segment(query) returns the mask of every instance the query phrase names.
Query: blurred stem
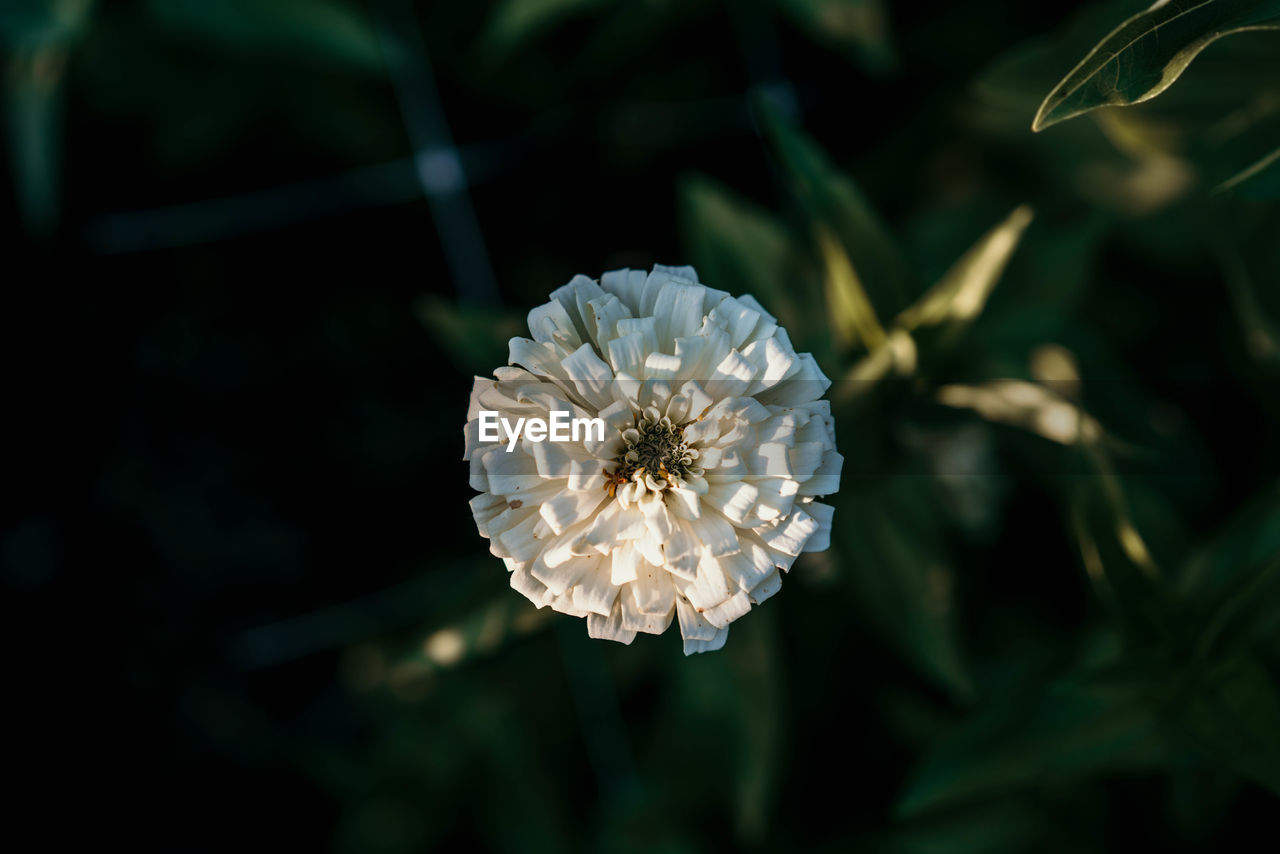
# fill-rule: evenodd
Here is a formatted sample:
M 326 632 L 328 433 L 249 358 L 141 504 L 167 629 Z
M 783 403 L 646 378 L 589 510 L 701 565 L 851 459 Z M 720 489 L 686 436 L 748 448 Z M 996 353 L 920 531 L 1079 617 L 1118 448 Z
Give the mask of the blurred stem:
M 585 637 L 580 620 L 559 619 L 556 627 L 566 674 L 588 753 L 603 798 L 615 798 L 635 791 L 639 780 L 611 677 L 598 642 Z
M 378 34 L 406 129 L 413 148 L 418 181 L 429 204 L 460 302 L 465 304 L 496 305 L 499 300 L 493 269 L 468 191 L 468 179 L 441 104 L 424 37 L 413 4 L 407 0 L 379 0 L 374 4 Z

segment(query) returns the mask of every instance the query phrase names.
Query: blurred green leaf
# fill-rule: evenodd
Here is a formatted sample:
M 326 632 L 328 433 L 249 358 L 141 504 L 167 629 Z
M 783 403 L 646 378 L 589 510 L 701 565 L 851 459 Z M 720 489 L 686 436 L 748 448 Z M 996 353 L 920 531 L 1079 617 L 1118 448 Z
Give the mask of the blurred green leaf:
M 868 846 L 871 851 L 887 854 L 989 854 L 994 851 L 1009 851 L 1040 850 L 1050 833 L 1046 826 L 1047 814 L 1028 799 L 1010 799 L 1004 802 L 993 802 L 977 804 L 970 808 L 900 823 L 898 827 L 876 839 Z
M 1124 22 L 1101 42 L 1047 95 L 1031 125 L 1034 132 L 1102 106 L 1135 104 L 1153 98 L 1168 88 L 1203 49 L 1222 36 L 1253 29 L 1275 28 L 1280 20 L 1280 3 L 1275 0 L 1165 0 Z
M 868 297 L 866 290 L 845 249 L 826 227 L 820 225 L 817 230 L 817 243 L 825 268 L 824 287 L 828 316 L 836 339 L 846 347 L 860 344 L 873 353 L 882 349 L 887 340 L 887 336 Z
M 1007 284 L 994 291 L 989 302 L 966 339 L 981 347 L 980 358 L 991 367 L 989 376 L 1016 377 L 1026 365 L 1027 357 L 1048 342 L 1060 341 L 1077 327 L 1077 311 L 1095 278 L 1097 253 L 1108 224 L 1105 216 L 1092 214 L 1078 219 L 1045 223 L 1025 234 L 1003 277 Z
M 756 296 L 769 311 L 776 314 L 798 344 L 806 339 L 806 328 L 812 321 L 802 309 L 806 301 L 791 236 L 783 225 L 770 214 L 733 193 L 718 183 L 702 175 L 689 175 L 679 185 L 682 229 L 693 263 L 703 281 L 734 293 L 746 292 Z
M 60 217 L 62 172 L 63 108 L 66 70 L 73 41 L 83 33 L 94 4 L 91 0 L 11 0 L 0 6 L 0 47 L 10 48 L 4 59 L 5 123 L 19 211 L 29 235 L 48 237 L 56 228 Z
M 93 0 L 6 0 L 0 7 L 0 45 L 29 49 L 67 41 L 79 32 L 86 21 L 93 6 Z
M 841 523 L 833 533 L 833 545 L 847 568 L 858 606 L 865 619 L 918 671 L 959 699 L 968 700 L 975 690 L 960 645 L 954 573 L 945 550 L 940 512 L 928 490 L 928 481 L 906 477 L 891 477 L 872 488 L 844 488 L 836 501 Z
M 489 310 L 459 305 L 435 296 L 428 296 L 420 300 L 415 307 L 419 319 L 442 345 L 442 350 L 452 359 L 459 370 L 481 376 L 491 376 L 495 367 L 508 365 L 508 345 L 511 338 L 527 334 L 527 329 L 520 318 Z
M 823 151 L 805 135 L 790 126 L 773 110 L 766 107 L 760 110 L 766 131 L 797 199 L 813 225 L 815 234 L 821 235 L 825 227 L 843 248 L 860 287 L 864 290 L 871 309 L 879 317 L 894 317 L 908 300 L 908 268 L 890 234 L 852 180 L 832 165 Z M 841 277 L 844 287 L 848 286 L 847 277 Z
M 1005 220 L 989 232 L 961 258 L 952 267 L 924 296 L 898 316 L 896 324 L 908 332 L 913 332 L 923 327 L 941 327 L 947 337 L 951 337 L 972 323 L 982 311 L 1032 217 L 1031 208 L 1022 206 L 1013 211 Z
M 1178 585 L 1180 593 L 1189 598 L 1218 594 L 1237 581 L 1245 571 L 1261 562 L 1280 555 L 1280 485 L 1272 485 L 1246 507 L 1239 511 L 1221 531 L 1191 556 L 1184 566 Z
M 1113 606 L 1128 641 L 1136 648 L 1168 651 L 1176 646 L 1185 631 L 1176 618 L 1171 592 L 1142 535 L 1134 523 L 1131 502 L 1109 458 L 1099 443 L 1090 441 L 1082 446 L 1094 474 L 1071 487 L 1069 500 L 1071 520 L 1085 569 L 1101 596 Z
M 1273 486 L 1249 506 L 1238 512 L 1226 527 L 1188 559 L 1178 580 L 1178 590 L 1192 619 L 1203 626 L 1196 642 L 1198 653 L 1207 656 L 1224 649 L 1229 650 L 1263 637 L 1280 629 L 1280 487 Z
M 537 38 L 565 19 L 590 12 L 611 3 L 615 0 L 501 0 L 491 12 L 482 40 L 485 49 L 499 59 L 529 41 Z
M 6 114 L 10 153 L 20 212 L 28 233 L 40 237 L 48 237 L 57 227 L 61 202 L 64 77 L 68 58 L 66 46 L 52 44 L 29 51 L 19 51 L 8 57 L 6 81 Z
M 1262 364 L 1270 366 L 1274 370 L 1280 370 L 1280 321 L 1271 317 L 1261 303 L 1259 285 L 1269 278 L 1265 259 L 1255 257 L 1250 259 L 1259 270 L 1256 277 L 1236 243 L 1236 236 L 1222 233 L 1217 241 L 1218 258 L 1244 338 L 1244 344 L 1250 354 Z
M 374 25 L 363 11 L 339 0 L 185 0 L 149 0 L 150 13 L 160 23 L 173 29 L 207 41 L 220 48 L 237 52 L 254 51 L 274 56 L 284 53 L 326 62 L 335 62 L 364 72 L 381 73 L 385 68 L 385 60 Z
M 1071 783 L 1117 771 L 1144 771 L 1160 767 L 1168 758 L 1168 746 L 1158 731 L 1158 722 L 1137 687 L 1097 684 L 1084 677 L 1073 677 L 1052 685 L 1035 695 L 991 703 L 960 726 L 934 749 L 917 770 L 898 805 L 899 815 L 913 816 L 1003 794 L 1020 788 Z
M 740 749 L 735 752 L 736 767 L 734 774 L 736 802 L 735 816 L 738 838 L 749 844 L 759 844 L 769 831 L 780 786 L 785 754 L 785 734 L 787 730 L 785 688 L 778 652 L 780 639 L 776 626 L 776 611 L 761 611 L 749 626 L 745 621 L 734 629 L 735 647 L 729 661 L 734 683 L 732 693 L 736 700 L 734 713 L 740 738 Z
M 883 0 L 777 0 L 780 10 L 817 39 L 846 51 L 870 74 L 883 75 L 896 70 L 898 62 L 892 41 L 888 14 Z
M 1280 690 L 1273 675 L 1252 655 L 1239 654 L 1206 668 L 1188 671 L 1191 677 L 1169 705 L 1176 729 L 1186 735 L 1209 757 L 1266 786 L 1274 793 L 1280 795 Z

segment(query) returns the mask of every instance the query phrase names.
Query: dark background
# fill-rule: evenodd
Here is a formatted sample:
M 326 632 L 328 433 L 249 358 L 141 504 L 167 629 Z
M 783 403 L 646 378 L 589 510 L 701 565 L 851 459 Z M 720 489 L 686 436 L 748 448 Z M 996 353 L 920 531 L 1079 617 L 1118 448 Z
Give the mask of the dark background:
M 1080 462 L 1046 440 L 932 404 L 936 384 L 1021 375 L 1033 344 L 1055 342 L 1078 356 L 1089 411 L 1149 454 L 1119 459 L 1142 532 L 1173 577 L 1216 531 L 1272 531 L 1276 461 L 1276 363 L 1257 356 L 1212 234 L 1238 238 L 1265 308 L 1275 308 L 1271 203 L 1217 198 L 1195 188 L 1152 202 L 1118 178 L 1147 160 L 1112 145 L 1090 117 L 1033 136 L 1029 114 L 1073 58 L 992 107 L 979 85 L 998 61 L 1029 43 L 1066 44 L 1077 3 L 891 3 L 883 34 L 860 17 L 877 4 L 828 2 L 828 18 L 805 18 L 799 2 L 566 3 L 566 14 L 522 21 L 494 3 L 24 3 L 5 22 L 10 169 L 3 178 L 9 445 L 3 552 L 16 811 L 43 834 L 86 833 L 141 849 L 536 850 L 697 851 L 803 845 L 919 851 L 1218 849 L 1265 837 L 1275 798 L 1212 739 L 1164 736 L 1165 712 L 1120 721 L 1081 711 L 1082 731 L 1017 734 L 1119 624 L 1086 575 L 1070 519 Z M 707 278 L 719 236 L 695 201 L 708 180 L 775 220 L 791 242 L 796 281 L 778 312 L 834 378 L 848 358 L 831 343 L 805 211 L 765 133 L 766 111 L 817 141 L 895 235 L 919 282 L 927 284 L 1019 202 L 1038 214 L 993 303 L 996 318 L 909 387 L 841 423 L 847 466 L 875 474 L 841 489 L 852 542 L 795 569 L 780 595 L 735 624 L 725 651 L 685 660 L 674 631 L 624 647 L 588 641 L 582 621 L 535 610 L 512 591 L 470 518 L 461 431 L 472 375 L 498 367 L 526 312 L 576 273 L 694 262 L 711 285 L 742 293 L 749 284 Z M 412 158 L 455 139 L 470 183 L 429 203 Z M 975 476 L 884 478 L 894 472 L 950 474 L 913 439 L 977 441 Z M 926 768 L 960 793 L 918 812 L 902 805 Z M 969 754 L 931 766 L 936 749 L 973 720 Z M 1084 29 L 1086 48 L 1124 17 L 1117 4 Z M 1275 677 L 1275 626 L 1250 645 Z M 878 573 L 907 579 L 885 594 Z M 1196 176 L 1212 169 L 1180 150 Z

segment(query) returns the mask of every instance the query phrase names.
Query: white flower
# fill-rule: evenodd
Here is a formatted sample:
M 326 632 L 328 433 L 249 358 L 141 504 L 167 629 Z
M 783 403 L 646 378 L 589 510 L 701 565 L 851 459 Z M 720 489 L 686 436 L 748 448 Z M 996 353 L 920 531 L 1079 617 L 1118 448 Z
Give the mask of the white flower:
M 725 642 L 729 624 L 781 588 L 781 576 L 801 552 L 828 548 L 833 509 L 815 498 L 837 492 L 843 457 L 836 451 L 829 403 L 820 398 L 830 384 L 809 353 L 796 354 L 783 328 L 750 296 L 737 297 L 699 284 L 693 267 L 655 267 L 652 273 L 625 269 L 604 274 L 599 283 L 579 275 L 528 315 L 531 337 L 510 340 L 510 367 L 497 368 L 494 379 L 475 378 L 465 432 L 472 487 L 483 493 L 470 502 L 479 531 L 511 572 L 511 585 L 537 605 L 586 618 L 590 636 L 629 643 L 637 632 L 660 634 L 678 617 L 686 654 L 719 649 Z M 599 417 L 608 425 L 602 442 L 588 431 L 575 442 L 534 441 L 524 434 L 508 452 L 507 439 L 481 441 L 480 411 L 500 412 L 513 426 L 518 418 L 551 420 L 551 411 L 569 411 L 573 419 Z

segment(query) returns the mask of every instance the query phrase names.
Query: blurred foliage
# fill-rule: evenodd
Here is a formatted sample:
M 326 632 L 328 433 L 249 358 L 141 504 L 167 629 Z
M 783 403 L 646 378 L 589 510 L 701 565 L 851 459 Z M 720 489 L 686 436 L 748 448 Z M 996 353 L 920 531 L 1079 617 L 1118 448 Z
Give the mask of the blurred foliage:
M 874 0 L 502 0 L 473 4 L 340 0 L 13 0 L 0 8 L 12 233 L 30 236 L 18 252 L 55 282 L 7 314 L 15 366 L 38 361 L 60 381 L 31 379 L 41 411 L 101 430 L 58 445 L 70 487 L 33 453 L 12 477 L 22 501 L 0 540 L 5 582 L 48 608 L 41 625 L 64 625 L 66 602 L 100 599 L 63 586 L 64 561 L 110 554 L 134 568 L 93 582 L 128 600 L 109 620 L 130 625 L 111 684 L 130 699 L 123 762 L 146 769 L 160 847 L 222 850 L 253 826 L 266 843 L 362 852 L 438 850 L 699 852 L 743 848 L 943 852 L 1234 849 L 1268 834 L 1280 777 L 1280 367 L 1280 12 L 1271 1 L 895 4 Z M 459 431 L 471 378 L 501 365 L 527 310 L 573 274 L 654 263 L 692 263 L 707 284 L 756 296 L 828 373 L 845 468 L 830 551 L 803 556 L 779 596 L 741 619 L 724 651 L 685 660 L 671 634 L 622 647 L 590 641 L 580 621 L 534 609 L 513 591 L 469 519 Z M 500 289 L 497 305 L 454 274 L 440 199 L 472 198 Z M 69 281 L 124 283 L 68 301 Z M 61 394 L 71 376 L 90 387 L 83 398 Z M 45 311 L 56 335 L 29 320 Z

